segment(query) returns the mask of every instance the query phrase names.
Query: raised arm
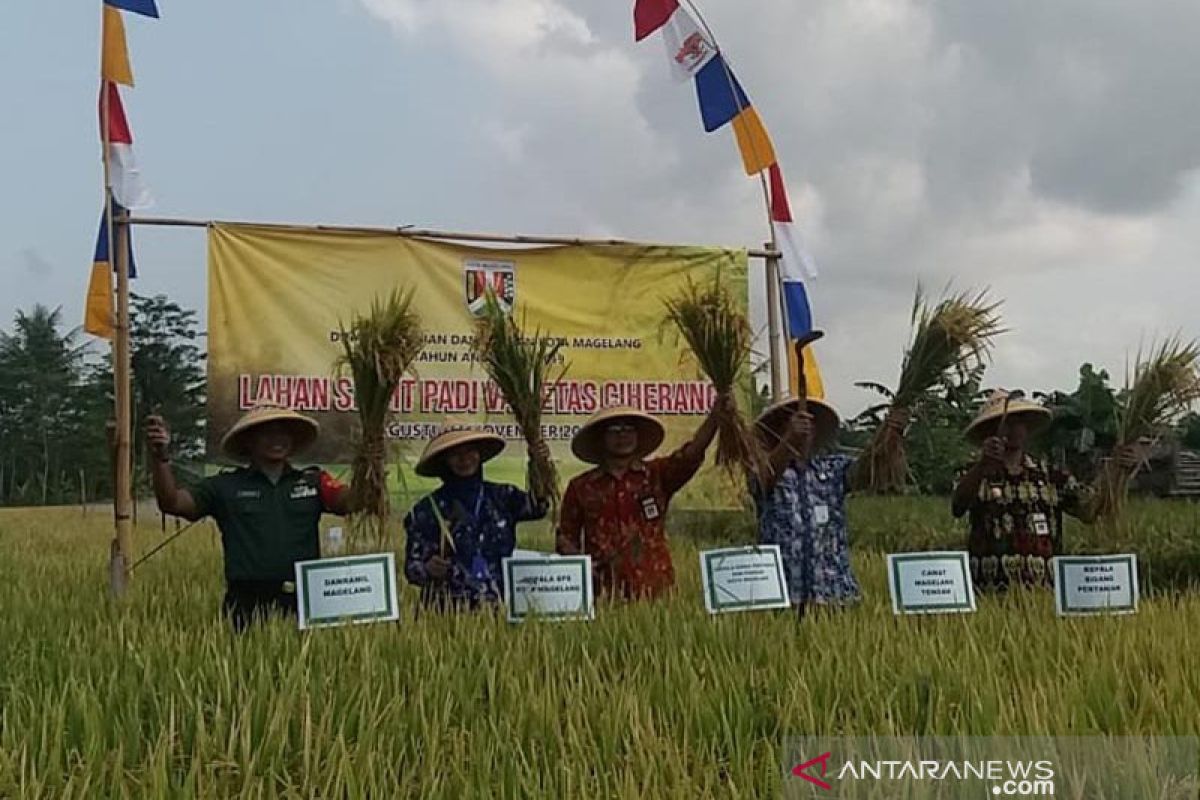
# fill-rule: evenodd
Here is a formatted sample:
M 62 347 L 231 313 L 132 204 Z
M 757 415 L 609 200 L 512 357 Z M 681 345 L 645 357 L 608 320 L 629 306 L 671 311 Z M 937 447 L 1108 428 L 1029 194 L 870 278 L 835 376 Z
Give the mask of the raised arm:
M 145 432 L 150 459 L 150 472 L 157 506 L 163 513 L 180 517 L 193 521 L 204 516 L 190 491 L 177 486 L 171 465 L 169 452 L 170 432 L 165 422 L 161 417 L 152 415 L 146 418 Z
M 798 411 L 792 415 L 786 428 L 775 447 L 768 454 L 768 472 L 763 481 L 763 497 L 770 496 L 783 473 L 791 461 L 807 462 L 811 455 L 813 428 L 811 415 Z
M 680 452 L 687 461 L 698 461 L 702 460 L 717 433 L 719 420 L 723 414 L 732 414 L 736 409 L 732 394 L 725 393 L 718 396 L 704 421 L 697 430 L 692 439 L 683 446 Z
M 981 459 L 960 478 L 955 488 L 952 499 L 952 512 L 955 517 L 962 517 L 976 502 L 980 486 L 985 479 L 998 474 L 1003 469 L 1005 446 L 1003 439 L 996 437 L 990 437 L 983 442 Z

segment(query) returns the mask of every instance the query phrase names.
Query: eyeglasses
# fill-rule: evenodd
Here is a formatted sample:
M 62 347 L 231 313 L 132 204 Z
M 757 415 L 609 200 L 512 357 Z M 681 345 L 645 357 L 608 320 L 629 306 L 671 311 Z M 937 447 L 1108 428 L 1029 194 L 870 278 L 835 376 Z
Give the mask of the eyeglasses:
M 635 426 L 627 424 L 613 424 L 606 427 L 606 432 L 614 434 L 633 433 L 637 430 Z

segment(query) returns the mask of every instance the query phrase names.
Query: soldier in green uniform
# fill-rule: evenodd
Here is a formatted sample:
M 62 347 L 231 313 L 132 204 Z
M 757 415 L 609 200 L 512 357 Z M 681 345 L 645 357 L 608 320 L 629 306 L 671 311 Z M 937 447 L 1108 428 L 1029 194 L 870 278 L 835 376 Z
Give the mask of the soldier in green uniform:
M 151 416 L 146 419 L 146 437 L 151 457 L 151 471 L 156 500 L 160 511 L 194 521 L 210 515 L 217 523 L 222 539 L 226 585 L 223 610 L 236 630 L 243 630 L 255 619 L 272 612 L 295 616 L 297 608 L 294 584 L 294 562 L 320 558 L 318 522 L 322 513 L 348 514 L 348 488 L 319 468 L 296 469 L 288 460 L 314 442 L 319 428 L 316 421 L 285 408 L 261 405 L 246 413 L 224 436 L 220 446 L 227 457 L 248 465 L 208 477 L 191 489 L 179 488 L 174 478 L 169 455 L 170 432 L 161 417 Z

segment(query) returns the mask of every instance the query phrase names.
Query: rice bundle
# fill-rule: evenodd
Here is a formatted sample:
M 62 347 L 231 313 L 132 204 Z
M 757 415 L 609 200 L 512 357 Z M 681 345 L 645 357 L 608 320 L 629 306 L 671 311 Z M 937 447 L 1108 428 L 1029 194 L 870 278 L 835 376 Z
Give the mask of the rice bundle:
M 899 493 L 908 482 L 908 467 L 904 437 L 909 422 L 933 388 L 953 377 L 964 378 L 969 371 L 986 361 L 994 337 L 1004 332 L 998 311 L 1001 302 L 990 300 L 986 289 L 975 293 L 963 292 L 945 297 L 932 306 L 918 286 L 911 315 L 912 336 L 903 360 L 899 385 L 889 398 L 888 412 L 858 459 L 853 478 L 854 488 L 877 493 Z
M 355 511 L 350 527 L 350 544 L 353 549 L 358 542 L 369 542 L 373 547 L 385 544 L 390 505 L 387 489 L 385 432 L 391 413 L 391 403 L 401 378 L 423 348 L 423 330 L 418 316 L 412 306 L 414 290 L 396 288 L 387 296 L 374 298 L 367 315 L 353 317 L 348 330 L 340 326 L 344 352 L 335 365 L 340 372 L 348 368 L 353 380 L 361 428 L 360 437 L 352 465 L 351 506 Z
M 529 477 L 529 490 L 536 497 L 550 502 L 556 508 L 560 495 L 558 472 L 552 461 L 540 454 L 542 413 L 545 400 L 566 372 L 566 367 L 554 370 L 563 343 L 536 330 L 530 335 L 525 334 L 523 318 L 521 325 L 504 311 L 493 292 L 489 291 L 477 326 L 474 350 L 488 375 L 500 390 L 533 453 Z
M 1172 336 L 1165 340 L 1144 359 L 1139 355 L 1123 406 L 1119 411 L 1117 444 L 1114 453 L 1118 453 L 1147 439 L 1156 440 L 1200 398 L 1200 348 L 1193 342 L 1184 343 Z M 1124 466 L 1114 457 L 1106 461 L 1097 477 L 1097 516 L 1116 519 L 1123 512 L 1130 482 L 1138 465 Z
M 719 394 L 731 394 L 748 373 L 752 341 L 752 332 L 745 313 L 722 282 L 719 271 L 709 285 L 698 285 L 690 280 L 677 296 L 664 301 L 667 314 L 663 326 L 674 324 L 679 336 L 687 343 L 696 362 Z M 758 443 L 752 435 L 744 413 L 735 406 L 731 411 L 719 413 L 716 463 L 733 473 L 761 474 L 763 459 Z

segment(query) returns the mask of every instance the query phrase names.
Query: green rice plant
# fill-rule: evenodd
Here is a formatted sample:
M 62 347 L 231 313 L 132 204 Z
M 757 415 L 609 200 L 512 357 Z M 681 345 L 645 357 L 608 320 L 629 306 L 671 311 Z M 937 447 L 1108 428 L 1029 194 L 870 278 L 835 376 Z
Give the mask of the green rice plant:
M 961 548 L 966 532 L 951 520 L 945 498 L 867 497 L 850 500 L 853 566 L 865 593 L 861 608 L 798 618 L 784 611 L 708 616 L 702 605 L 697 552 L 710 546 L 669 521 L 678 588 L 660 603 L 602 603 L 595 622 L 509 625 L 498 614 L 417 614 L 417 591 L 403 586 L 400 622 L 301 632 L 279 619 L 235 638 L 218 615 L 222 592 L 220 538 L 207 521 L 136 570 L 126 596 L 116 602 L 107 595 L 106 567 L 112 520 L 108 509 L 0 509 L 0 798 L 228 798 L 394 797 L 473 798 L 576 797 L 753 798 L 785 796 L 792 784 L 780 764 L 782 739 L 795 735 L 1200 735 L 1200 672 L 1194 668 L 1200 601 L 1197 591 L 1145 591 L 1137 616 L 1056 620 L 1048 592 L 980 598 L 978 614 L 914 618 L 892 616 L 886 583 L 885 552 L 927 546 Z M 1200 554 L 1200 506 L 1133 498 L 1112 544 L 1102 532 L 1072 523 L 1064 535 L 1068 552 L 1137 552 L 1151 569 Z M 134 540 L 142 552 L 162 538 L 156 520 L 144 512 Z M 519 547 L 542 548 L 554 540 L 546 526 L 520 530 Z

